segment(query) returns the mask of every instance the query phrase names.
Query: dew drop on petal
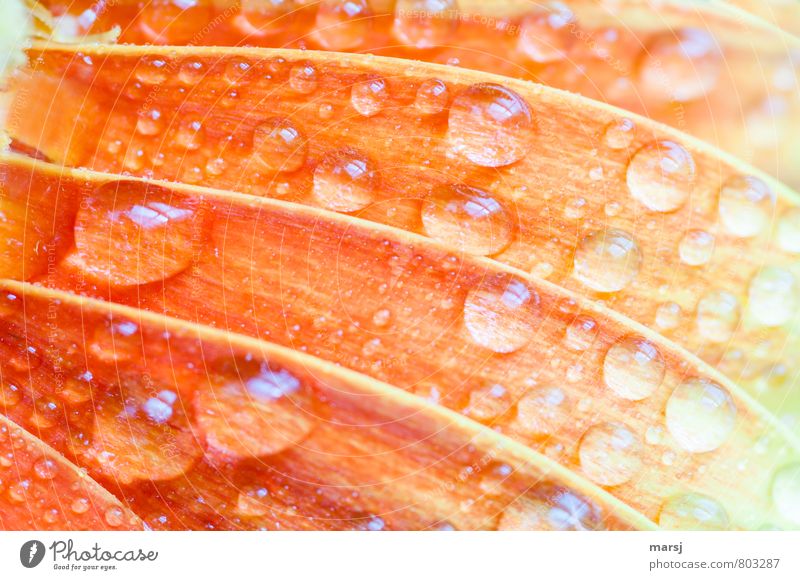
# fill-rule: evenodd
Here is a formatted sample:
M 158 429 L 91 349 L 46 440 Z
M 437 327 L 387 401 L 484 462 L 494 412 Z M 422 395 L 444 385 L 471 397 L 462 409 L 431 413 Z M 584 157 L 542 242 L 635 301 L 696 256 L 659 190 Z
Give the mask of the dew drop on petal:
M 690 266 L 699 266 L 707 264 L 710 260 L 713 254 L 715 241 L 715 237 L 711 234 L 703 230 L 696 229 L 687 231 L 683 236 L 679 244 L 679 254 L 682 262 Z
M 474 342 L 497 353 L 511 353 L 527 345 L 533 338 L 538 323 L 539 295 L 527 286 L 525 282 L 506 274 L 498 274 L 483 280 L 467 294 L 464 306 L 464 322 L 467 330 Z
M 610 149 L 617 150 L 621 150 L 626 149 L 631 146 L 635 137 L 635 132 L 636 128 L 635 124 L 632 120 L 625 118 L 613 121 L 607 125 L 603 137 L 603 141 Z
M 363 116 L 370 117 L 380 113 L 389 97 L 388 87 L 386 82 L 383 78 L 373 75 L 354 84 L 351 89 L 351 104 L 356 111 Z
M 800 306 L 800 288 L 796 277 L 788 270 L 773 266 L 768 266 L 761 269 L 750 281 L 748 292 L 748 310 L 753 319 L 760 324 L 769 327 L 776 327 L 784 325 L 794 317 Z
M 447 42 L 455 31 L 459 22 L 458 18 L 453 16 L 458 9 L 458 0 L 396 0 L 393 24 L 393 32 L 395 37 L 404 44 L 420 48 L 430 48 Z
M 723 343 L 730 340 L 738 325 L 741 313 L 739 301 L 735 295 L 724 291 L 712 291 L 702 297 L 697 306 L 696 323 L 697 329 L 702 338 L 712 343 Z
M 598 337 L 599 329 L 597 322 L 592 318 L 588 316 L 577 316 L 568 326 L 565 333 L 565 345 L 568 349 L 579 352 L 589 349 Z
M 312 93 L 317 89 L 318 83 L 318 76 L 315 67 L 309 62 L 304 62 L 296 65 L 291 68 L 289 75 L 289 84 L 292 89 L 298 93 L 306 95 Z
M 430 79 L 421 83 L 416 93 L 414 104 L 417 111 L 424 115 L 432 115 L 440 113 L 447 107 L 449 99 L 449 92 L 447 86 L 443 81 L 436 79 Z
M 602 292 L 615 292 L 623 289 L 635 280 L 641 268 L 642 254 L 638 243 L 632 235 L 622 230 L 611 228 L 588 233 L 579 243 L 574 255 L 574 274 L 579 281 L 590 289 Z
M 642 469 L 642 462 L 640 457 L 642 445 L 638 437 L 626 426 L 620 423 L 603 423 L 590 427 L 581 439 L 579 447 L 579 456 L 581 468 L 588 478 L 601 485 L 610 486 L 620 485 L 628 481 Z
M 658 348 L 646 339 L 636 336 L 629 336 L 620 340 L 610 347 L 605 356 L 603 364 L 603 381 L 616 395 L 629 400 L 642 400 L 653 394 L 663 382 L 666 370 L 666 363 Z
M 728 515 L 723 507 L 716 500 L 701 494 L 693 493 L 675 496 L 669 499 L 662 505 L 658 519 L 659 527 L 669 530 L 723 531 L 729 529 L 730 523 Z
M 318 5 L 315 24 L 312 35 L 313 39 L 324 49 L 336 51 L 346 51 L 361 46 L 370 30 L 372 13 L 367 0 L 321 0 Z
M 298 170 L 304 165 L 307 153 L 307 143 L 305 137 L 291 120 L 280 117 L 273 117 L 254 127 L 253 142 L 254 155 L 258 161 L 271 171 L 282 172 L 292 172 Z
M 499 253 L 511 243 L 514 235 L 514 226 L 509 212 L 496 200 L 483 190 L 463 185 L 439 185 L 422 203 L 422 220 L 425 231 L 428 235 L 469 254 L 480 255 L 491 255 Z
M 316 201 L 326 209 L 341 212 L 352 212 L 365 208 L 373 202 L 375 197 L 375 191 L 379 182 L 373 161 L 363 153 L 353 148 L 348 147 L 329 153 L 324 156 L 315 169 L 313 176 L 313 194 Z
M 516 93 L 499 85 L 488 83 L 483 83 L 470 86 L 456 96 L 450 108 L 448 138 L 451 152 L 480 166 L 491 167 L 505 166 L 520 160 L 525 156 L 532 144 L 534 133 L 534 123 L 531 111 L 527 103 Z
M 783 250 L 795 254 L 800 253 L 800 208 L 796 207 L 786 208 L 780 218 L 777 227 L 777 240 L 778 246 Z
M 556 386 L 544 386 L 535 388 L 524 395 L 517 403 L 517 414 L 514 424 L 515 430 L 527 436 L 533 436 L 538 437 L 556 435 L 562 426 L 568 423 L 571 417 L 572 410 L 566 395 L 562 389 Z
M 667 403 L 666 410 L 666 424 L 671 435 L 684 450 L 694 453 L 700 453 L 712 451 L 718 448 L 727 440 L 735 425 L 737 412 L 736 407 L 729 393 L 724 388 L 709 380 L 698 378 L 693 378 L 685 381 L 675 388 Z
M 633 198 L 652 211 L 669 212 L 679 209 L 686 201 L 690 195 L 694 184 L 696 168 L 692 155 L 680 144 L 670 141 L 659 141 L 645 145 L 634 154 L 627 167 L 626 177 L 628 188 Z
M 783 467 L 777 471 L 772 482 L 771 491 L 772 502 L 780 514 L 786 519 L 796 525 L 800 525 L 800 464 L 796 463 Z
M 574 29 L 576 25 L 574 13 L 564 4 L 560 2 L 553 2 L 545 7 L 532 8 L 530 13 L 521 21 L 518 46 L 520 51 L 533 61 L 539 63 L 551 63 L 565 59 L 575 38 Z
M 755 237 L 765 230 L 770 223 L 775 203 L 775 197 L 770 187 L 761 180 L 750 176 L 736 176 L 724 182 L 719 195 L 719 215 L 721 223 L 728 232 L 737 237 L 746 238 Z

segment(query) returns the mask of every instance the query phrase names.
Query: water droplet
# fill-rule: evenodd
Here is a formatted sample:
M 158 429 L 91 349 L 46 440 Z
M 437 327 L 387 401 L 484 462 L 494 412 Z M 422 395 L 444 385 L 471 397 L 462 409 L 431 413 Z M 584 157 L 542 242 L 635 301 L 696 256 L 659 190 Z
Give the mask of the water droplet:
M 183 84 L 191 86 L 197 85 L 203 78 L 205 73 L 203 63 L 199 61 L 186 61 L 181 66 L 178 72 L 178 80 Z
M 163 83 L 168 77 L 167 63 L 165 59 L 160 57 L 143 57 L 137 65 L 133 73 L 134 78 L 140 82 L 145 84 L 156 85 Z
M 712 291 L 704 296 L 699 302 L 697 308 L 696 323 L 699 334 L 708 341 L 714 343 L 724 343 L 730 339 L 737 327 L 740 317 L 740 306 L 737 297 L 729 292 L 721 291 Z
M 443 81 L 436 79 L 431 79 L 423 82 L 417 90 L 414 105 L 419 112 L 424 115 L 432 115 L 440 113 L 447 107 L 449 98 L 449 92 L 446 85 Z
M 785 251 L 793 253 L 800 253 L 800 208 L 792 207 L 785 210 L 780 219 L 777 226 L 777 241 L 780 248 Z
M 635 336 L 629 336 L 618 341 L 607 351 L 603 365 L 603 378 L 606 385 L 620 397 L 630 400 L 642 400 L 653 394 L 663 382 L 666 370 L 665 360 L 655 345 L 643 338 Z
M 154 136 L 161 132 L 163 125 L 160 112 L 156 109 L 150 108 L 139 112 L 136 129 L 139 134 L 147 136 Z
M 457 17 L 453 17 L 458 9 L 457 0 L 397 0 L 395 7 L 393 30 L 395 37 L 403 43 L 418 48 L 429 48 L 446 43 L 451 37 L 458 25 L 459 21 Z
M 317 43 L 327 50 L 340 51 L 345 51 L 356 48 L 363 43 L 371 27 L 372 15 L 367 0 L 322 0 L 317 10 L 313 36 Z
M 105 512 L 104 517 L 106 523 L 111 527 L 118 527 L 122 525 L 124 521 L 124 513 L 121 507 L 113 506 L 108 508 Z
M 307 142 L 304 136 L 291 120 L 280 117 L 272 117 L 255 127 L 253 137 L 254 153 L 258 161 L 271 171 L 282 172 L 292 172 L 298 170 L 304 165 L 307 153 Z
M 546 7 L 532 8 L 531 13 L 524 18 L 521 24 L 519 40 L 519 49 L 532 60 L 538 63 L 549 63 L 565 59 L 575 37 L 573 30 L 576 25 L 574 14 L 567 6 L 559 2 L 553 2 Z
M 198 391 L 194 401 L 196 420 L 205 435 L 208 445 L 219 452 L 235 458 L 259 457 L 277 454 L 303 441 L 312 431 L 317 422 L 311 409 L 313 397 L 298 379 L 286 370 L 274 370 L 263 362 L 257 370 L 241 379 L 241 368 L 236 364 L 237 377 L 223 379 L 220 385 Z M 251 366 L 243 363 L 245 369 Z
M 566 424 L 571 418 L 571 409 L 565 393 L 561 388 L 553 386 L 545 386 L 533 390 L 525 394 L 517 403 L 517 415 L 514 425 L 515 429 L 528 436 L 551 436 L 557 434 L 562 426 Z
M 213 8 L 211 3 L 194 0 L 162 0 L 155 6 L 150 6 L 141 10 L 137 22 L 141 31 L 149 42 L 162 45 L 171 44 L 177 45 L 190 44 L 197 44 L 197 38 L 203 31 L 203 27 L 213 20 Z
M 168 190 L 138 182 L 108 182 L 98 187 L 94 194 L 83 202 L 77 216 L 74 231 L 76 248 L 82 270 L 93 278 L 103 280 L 119 286 L 129 286 L 158 281 L 176 274 L 190 266 L 193 254 L 192 241 L 196 211 L 191 202 L 177 198 Z
M 752 279 L 749 286 L 749 295 L 748 306 L 749 312 L 756 321 L 764 326 L 773 327 L 782 326 L 791 320 L 800 306 L 800 291 L 796 277 L 789 271 L 778 267 L 768 266 L 761 269 Z
M 576 220 L 581 219 L 585 216 L 586 204 L 586 200 L 581 197 L 576 197 L 567 201 L 564 208 L 564 214 L 567 219 Z
M 49 480 L 54 478 L 58 471 L 58 467 L 54 461 L 47 458 L 43 458 L 36 462 L 34 466 L 34 470 L 36 474 L 40 479 Z
M 701 98 L 716 86 L 722 67 L 722 55 L 713 36 L 703 29 L 688 28 L 656 34 L 643 50 L 639 71 L 640 86 L 644 90 L 665 100 L 672 99 L 679 102 L 685 102 Z
M 632 197 L 651 210 L 659 212 L 668 212 L 675 211 L 683 205 L 691 193 L 695 177 L 695 163 L 690 153 L 680 144 L 670 141 L 659 141 L 645 145 L 635 153 L 628 165 L 626 174 L 627 184 Z
M 385 103 L 389 97 L 388 88 L 385 80 L 379 76 L 373 75 L 353 85 L 351 91 L 351 104 L 356 111 L 360 114 L 367 117 L 371 117 L 379 113 L 383 108 Z
M 736 407 L 730 395 L 724 388 L 709 380 L 698 378 L 692 378 L 683 382 L 673 391 L 666 405 L 666 422 L 669 432 L 682 448 L 693 453 L 701 453 L 715 450 L 725 442 L 735 426 L 736 414 Z
M 498 274 L 482 280 L 477 287 L 471 290 L 466 297 L 464 308 L 464 320 L 467 331 L 476 343 L 497 353 L 511 353 L 523 347 L 533 338 L 538 320 L 539 296 L 522 281 L 506 274 Z
M 373 316 L 372 320 L 374 325 L 379 328 L 382 328 L 387 326 L 391 318 L 391 311 L 387 309 L 378 309 Z
M 612 486 L 619 485 L 628 481 L 641 470 L 642 466 L 640 455 L 642 445 L 638 437 L 625 425 L 618 423 L 604 423 L 592 426 L 583 436 L 579 446 L 579 456 L 582 471 L 593 481 L 601 485 Z
M 89 500 L 86 498 L 77 498 L 72 502 L 71 506 L 71 510 L 76 514 L 81 514 L 85 513 L 89 510 L 90 506 Z
M 205 139 L 203 131 L 203 127 L 201 118 L 194 116 L 189 116 L 181 121 L 175 133 L 173 142 L 176 147 L 190 151 L 198 150 L 203 144 Z
M 317 89 L 318 83 L 318 76 L 315 67 L 309 62 L 305 62 L 293 66 L 289 75 L 289 83 L 291 88 L 295 91 L 301 94 L 311 94 Z
M 680 323 L 682 309 L 676 302 L 665 302 L 657 307 L 655 322 L 658 327 L 663 330 L 670 330 L 676 328 Z
M 795 463 L 782 468 L 776 473 L 771 486 L 771 495 L 773 503 L 782 516 L 794 524 L 800 525 L 800 464 Z
M 548 520 L 553 528 L 561 530 L 575 530 L 580 531 L 599 530 L 603 528 L 602 518 L 598 508 L 589 501 L 567 490 L 559 490 L 550 497 L 550 509 L 548 515 Z
M 574 258 L 574 272 L 577 279 L 587 287 L 600 292 L 615 292 L 624 288 L 636 279 L 641 268 L 642 256 L 639 244 L 632 235 L 622 230 L 612 228 L 591 232 L 579 242 Z
M 599 328 L 597 323 L 593 318 L 586 316 L 577 316 L 569 325 L 566 330 L 565 337 L 565 344 L 568 349 L 575 351 L 584 351 L 591 347 L 599 333 Z
M 715 500 L 704 495 L 692 493 L 673 497 L 666 501 L 659 512 L 658 524 L 664 529 L 673 530 L 720 531 L 729 529 L 730 525 L 729 518 L 723 507 Z
M 610 148 L 616 150 L 628 149 L 634 140 L 636 127 L 634 121 L 625 118 L 610 122 L 606 127 L 603 138 L 605 144 Z
M 486 192 L 477 188 L 457 184 L 438 186 L 424 201 L 422 207 L 422 220 L 425 231 L 428 235 L 467 253 L 478 255 L 491 255 L 499 253 L 511 243 L 514 233 L 514 227 L 511 217 L 506 209 Z
M 685 233 L 680 242 L 679 247 L 679 254 L 682 262 L 691 266 L 699 266 L 707 264 L 710 260 L 713 254 L 715 241 L 715 237 L 711 234 L 703 230 L 690 230 Z
M 448 137 L 452 153 L 465 158 L 479 166 L 496 167 L 508 165 L 522 159 L 530 148 L 534 133 L 534 121 L 528 104 L 516 93 L 499 85 L 486 83 L 472 85 L 456 96 L 450 109 Z
M 485 422 L 493 420 L 509 411 L 513 404 L 507 391 L 502 385 L 495 384 L 491 384 L 480 388 L 473 389 L 470 393 L 469 404 L 464 410 L 465 414 L 479 421 Z
M 364 154 L 353 148 L 348 147 L 326 154 L 315 169 L 313 179 L 313 194 L 317 201 L 325 208 L 341 212 L 352 212 L 365 208 L 374 201 L 375 191 L 378 185 L 379 179 L 372 161 Z
M 766 229 L 770 221 L 775 201 L 775 197 L 769 186 L 759 179 L 751 176 L 736 176 L 727 180 L 720 190 L 719 203 L 719 212 L 720 220 L 727 231 L 737 237 L 748 238 L 756 236 Z

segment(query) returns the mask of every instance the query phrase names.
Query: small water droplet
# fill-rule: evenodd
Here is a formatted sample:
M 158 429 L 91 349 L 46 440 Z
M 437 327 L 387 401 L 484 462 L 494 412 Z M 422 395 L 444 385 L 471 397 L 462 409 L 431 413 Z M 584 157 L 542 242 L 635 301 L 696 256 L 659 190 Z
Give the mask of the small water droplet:
M 205 140 L 203 129 L 202 118 L 195 116 L 189 116 L 182 120 L 175 133 L 173 142 L 176 147 L 190 151 L 196 151 L 201 147 Z
M 534 123 L 531 111 L 527 103 L 516 93 L 499 85 L 486 83 L 472 85 L 456 96 L 450 109 L 448 136 L 451 152 L 480 166 L 491 167 L 505 166 L 520 160 L 525 156 L 531 145 L 534 133 Z
M 176 45 L 197 44 L 197 36 L 204 32 L 203 27 L 213 20 L 213 7 L 210 3 L 197 0 L 162 0 L 155 5 L 141 9 L 137 22 L 139 29 L 150 43 L 165 45 L 171 44 Z
M 627 184 L 632 197 L 651 210 L 659 212 L 669 212 L 677 210 L 686 202 L 693 188 L 695 176 L 695 165 L 692 155 L 680 144 L 670 141 L 659 141 L 645 145 L 635 153 L 628 165 L 626 174 Z
M 629 148 L 634 140 L 636 127 L 634 122 L 627 118 L 622 118 L 611 122 L 606 126 L 603 138 L 605 145 L 614 150 L 621 150 Z
M 98 187 L 94 194 L 83 202 L 77 216 L 74 230 L 75 242 L 82 270 L 94 278 L 108 281 L 114 285 L 129 286 L 158 281 L 181 272 L 189 266 L 193 257 L 192 240 L 196 211 L 191 202 L 178 199 L 168 190 L 138 182 L 108 182 Z
M 52 459 L 43 458 L 36 462 L 34 466 L 34 470 L 37 476 L 41 479 L 48 480 L 54 478 L 58 470 L 56 463 Z
M 386 82 L 383 78 L 373 75 L 353 85 L 351 91 L 351 104 L 358 113 L 366 117 L 371 117 L 379 113 L 383 108 L 385 103 L 389 97 L 388 87 Z
M 202 80 L 205 73 L 203 63 L 199 61 L 186 61 L 181 66 L 178 72 L 178 81 L 185 85 L 195 86 Z
M 418 48 L 430 48 L 448 42 L 458 25 L 459 21 L 458 16 L 454 17 L 458 8 L 457 0 L 396 0 L 393 25 L 394 36 L 403 43 Z
M 774 194 L 767 184 L 757 178 L 750 176 L 735 176 L 725 182 L 720 191 L 719 202 L 719 211 L 720 221 L 727 231 L 735 236 L 745 238 L 755 237 L 766 229 L 771 219 L 775 200 Z
M 423 82 L 419 87 L 416 93 L 414 104 L 416 110 L 425 115 L 433 115 L 441 112 L 447 107 L 449 98 L 449 92 L 446 85 L 443 81 L 436 79 L 431 79 Z
M 281 117 L 272 117 L 255 127 L 253 137 L 253 147 L 256 158 L 269 170 L 279 172 L 292 172 L 298 170 L 304 165 L 307 153 L 307 142 L 304 136 L 291 120 Z
M 479 421 L 485 422 L 493 420 L 509 411 L 513 404 L 507 390 L 501 385 L 495 384 L 491 384 L 480 388 L 473 389 L 470 393 L 469 404 L 464 410 L 465 414 Z
M 796 277 L 788 270 L 772 266 L 768 266 L 761 269 L 752 279 L 749 286 L 748 310 L 751 315 L 759 324 L 770 327 L 782 326 L 791 320 L 797 312 L 800 305 L 800 291 Z
M 341 212 L 352 212 L 365 208 L 373 202 L 375 193 L 379 180 L 373 162 L 364 154 L 353 148 L 348 147 L 326 154 L 315 169 L 313 177 L 313 194 L 317 201 L 325 208 Z
M 467 331 L 476 343 L 497 353 L 509 353 L 520 349 L 530 342 L 536 330 L 538 320 L 539 296 L 522 281 L 506 274 L 498 274 L 482 280 L 477 287 L 471 290 L 466 297 L 464 308 L 464 320 Z
M 136 129 L 139 134 L 147 136 L 152 136 L 156 135 L 162 131 L 163 125 L 160 111 L 153 108 L 140 111 L 138 117 Z
M 699 334 L 705 339 L 713 343 L 724 343 L 730 339 L 737 327 L 740 317 L 740 306 L 737 297 L 729 292 L 721 291 L 712 291 L 704 296 L 699 302 L 697 308 L 696 323 Z
M 427 234 L 467 253 L 478 255 L 491 255 L 499 253 L 511 243 L 514 233 L 514 226 L 508 211 L 484 190 L 463 185 L 439 185 L 424 201 L 422 207 L 422 222 Z
M 655 324 L 662 330 L 670 330 L 676 328 L 680 323 L 682 309 L 676 302 L 666 302 L 659 305 L 656 312 Z
M 599 333 L 599 328 L 597 322 L 592 318 L 588 316 L 577 316 L 569 325 L 566 330 L 565 337 L 565 344 L 568 349 L 575 351 L 584 351 L 591 347 L 594 342 L 597 338 Z
M 373 323 L 376 327 L 381 328 L 387 326 L 391 318 L 391 310 L 385 309 L 378 309 L 373 316 Z
M 564 214 L 567 219 L 575 220 L 584 218 L 586 208 L 586 200 L 581 197 L 574 197 L 566 202 L 564 208 Z
M 312 93 L 317 89 L 318 83 L 318 76 L 315 67 L 309 62 L 303 62 L 292 67 L 289 76 L 289 83 L 291 88 L 298 93 L 306 95 Z
M 709 380 L 698 378 L 692 378 L 681 383 L 671 394 L 666 407 L 666 424 L 671 435 L 683 449 L 693 453 L 701 453 L 715 450 L 725 442 L 734 428 L 737 414 L 736 407 L 730 395 L 724 388 Z
M 783 517 L 794 524 L 800 525 L 800 464 L 795 463 L 785 466 L 778 470 L 774 477 L 771 488 L 771 495 L 773 503 Z
M 284 30 L 291 23 L 291 17 L 297 9 L 295 0 L 241 0 L 241 13 L 234 18 L 234 23 L 243 34 L 261 37 L 277 34 Z
M 607 351 L 603 365 L 603 378 L 606 385 L 620 397 L 630 400 L 642 400 L 653 394 L 663 382 L 666 370 L 665 360 L 655 345 L 643 338 L 635 336 L 629 336 L 618 341 Z
M 615 292 L 623 289 L 636 279 L 641 268 L 642 256 L 639 244 L 631 234 L 622 230 L 610 228 L 591 232 L 580 241 L 574 255 L 574 273 L 577 279 L 587 287 L 600 292 Z
M 119 506 L 113 506 L 108 508 L 105 512 L 104 517 L 105 522 L 111 527 L 118 527 L 122 525 L 124 521 L 124 512 Z
M 725 510 L 716 500 L 701 494 L 691 493 L 670 498 L 662 506 L 659 514 L 658 523 L 663 529 L 674 530 L 720 531 L 729 529 L 730 525 L 729 518 Z
M 78 514 L 82 514 L 87 512 L 90 507 L 90 501 L 86 498 L 78 498 L 73 501 L 71 505 L 71 509 L 74 513 Z
M 679 244 L 679 254 L 682 262 L 691 266 L 699 266 L 707 264 L 710 260 L 713 254 L 715 241 L 715 237 L 711 234 L 703 230 L 689 230 L 683 236 Z
M 134 78 L 140 82 L 145 84 L 156 85 L 163 83 L 168 77 L 167 63 L 165 59 L 161 57 L 143 57 L 137 65 L 133 73 Z
M 562 426 L 566 424 L 571 418 L 571 409 L 565 393 L 561 388 L 554 386 L 543 386 L 535 389 L 525 394 L 517 403 L 517 415 L 514 424 L 515 429 L 528 436 L 549 436 L 557 434 Z
M 642 469 L 642 462 L 640 456 L 642 445 L 638 437 L 626 426 L 620 423 L 604 423 L 592 426 L 583 436 L 579 446 L 579 456 L 582 471 L 593 481 L 601 485 L 612 486 L 619 485 L 628 481 Z
M 317 43 L 327 50 L 344 51 L 354 49 L 363 43 L 370 29 L 372 20 L 372 14 L 367 0 L 322 0 L 318 6 L 314 28 L 313 37 Z

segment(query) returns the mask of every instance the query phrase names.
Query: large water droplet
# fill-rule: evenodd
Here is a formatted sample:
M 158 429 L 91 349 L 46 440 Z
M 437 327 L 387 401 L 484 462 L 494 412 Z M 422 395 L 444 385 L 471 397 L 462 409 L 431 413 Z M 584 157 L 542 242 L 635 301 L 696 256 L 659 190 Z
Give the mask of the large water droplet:
M 241 13 L 234 18 L 234 23 L 244 34 L 262 37 L 276 34 L 284 30 L 290 21 L 290 17 L 297 7 L 294 0 L 241 0 Z
M 533 389 L 524 395 L 517 403 L 517 415 L 514 425 L 514 429 L 526 435 L 538 437 L 555 435 L 571 418 L 571 409 L 565 393 L 561 388 L 554 386 L 546 386 Z
M 635 336 L 630 336 L 622 339 L 613 345 L 606 354 L 603 365 L 603 378 L 606 385 L 620 397 L 631 400 L 641 400 L 651 395 L 662 384 L 666 370 L 666 364 L 663 357 L 655 345 L 643 338 Z
M 690 153 L 680 144 L 670 141 L 659 141 L 645 145 L 635 153 L 628 165 L 626 176 L 628 187 L 633 197 L 651 210 L 661 212 L 670 212 L 678 209 L 683 205 L 691 193 L 695 177 L 695 163 Z
M 304 136 L 291 120 L 280 117 L 274 117 L 258 125 L 254 130 L 253 141 L 254 153 L 257 159 L 271 171 L 282 172 L 290 172 L 298 170 L 304 165 L 307 152 L 307 142 Z
M 727 231 L 737 237 L 748 238 L 756 236 L 766 229 L 771 219 L 775 200 L 774 194 L 767 184 L 757 178 L 750 176 L 736 176 L 726 181 L 720 190 L 719 203 L 719 211 L 720 221 Z
M 467 253 L 478 255 L 490 255 L 499 253 L 511 243 L 514 233 L 514 226 L 508 211 L 485 191 L 464 185 L 457 184 L 438 186 L 424 201 L 422 207 L 422 221 L 427 234 Z
M 356 111 L 360 114 L 367 117 L 371 117 L 379 113 L 383 108 L 385 103 L 389 97 L 388 87 L 386 82 L 383 78 L 373 75 L 353 85 L 351 91 L 351 104 Z
M 538 63 L 549 63 L 565 59 L 575 37 L 574 30 L 576 25 L 574 13 L 562 2 L 553 2 L 545 7 L 534 7 L 528 15 L 522 21 L 519 34 L 519 49 L 532 60 Z
M 749 286 L 749 292 L 748 309 L 753 318 L 760 324 L 771 327 L 776 327 L 788 323 L 798 311 L 800 304 L 800 291 L 796 277 L 789 271 L 779 267 L 767 266 L 759 271 L 752 279 Z
M 642 444 L 638 437 L 625 425 L 618 423 L 604 423 L 592 426 L 583 436 L 579 446 L 579 456 L 582 471 L 593 481 L 601 485 L 612 486 L 619 485 L 628 481 L 641 470 L 642 466 L 640 455 Z
M 664 100 L 672 99 L 681 103 L 701 98 L 716 86 L 722 67 L 722 56 L 715 40 L 706 30 L 688 28 L 683 30 L 665 32 L 655 35 L 643 50 L 639 71 L 640 85 L 643 90 Z
M 317 43 L 327 50 L 346 51 L 357 47 L 363 43 L 371 27 L 372 15 L 367 0 L 322 0 L 317 10 L 313 36 Z
M 793 253 L 800 253 L 800 208 L 796 207 L 791 207 L 784 211 L 778 223 L 777 230 L 777 241 L 780 248 L 785 251 Z
M 449 115 L 448 138 L 452 152 L 480 166 L 491 167 L 505 166 L 522 159 L 530 148 L 534 133 L 534 121 L 528 104 L 516 93 L 499 85 L 486 83 L 473 85 L 458 94 L 452 104 Z
M 174 275 L 189 267 L 193 256 L 192 239 L 198 216 L 197 209 L 192 201 L 174 197 L 170 191 L 138 182 L 108 182 L 97 188 L 93 195 L 82 203 L 76 219 L 74 234 L 80 265 L 84 272 L 96 279 L 100 279 L 119 286 L 128 286 L 155 282 Z
M 692 493 L 669 498 L 663 505 L 659 514 L 658 523 L 663 529 L 672 530 L 720 531 L 729 529 L 730 524 L 728 515 L 722 506 L 715 500 L 704 495 Z
M 690 230 L 685 233 L 680 242 L 679 247 L 679 254 L 682 262 L 691 266 L 699 266 L 707 264 L 710 260 L 713 254 L 715 239 L 713 235 L 703 230 Z
M 277 454 L 303 441 L 315 426 L 316 420 L 311 408 L 312 397 L 295 376 L 285 370 L 273 370 L 264 362 L 258 370 L 243 379 L 225 379 L 220 386 L 198 391 L 194 403 L 197 422 L 211 447 L 224 454 L 236 458 L 258 457 Z
M 701 453 L 715 450 L 727 440 L 735 425 L 737 410 L 732 398 L 724 388 L 707 379 L 693 378 L 683 382 L 673 391 L 666 405 L 666 422 L 669 432 L 682 448 L 693 453 Z
M 464 307 L 464 320 L 467 331 L 476 343 L 497 353 L 509 353 L 524 347 L 533 337 L 538 319 L 539 296 L 522 281 L 507 274 L 498 274 L 482 280 L 479 285 L 468 293 Z
M 364 208 L 374 201 L 375 191 L 379 181 L 374 165 L 371 159 L 356 149 L 348 147 L 327 154 L 320 162 L 315 169 L 313 179 L 313 194 L 316 200 L 325 208 L 341 212 L 353 212 Z
M 574 273 L 576 278 L 587 287 L 600 292 L 615 292 L 623 289 L 636 279 L 641 268 L 642 256 L 639 244 L 631 234 L 622 230 L 610 228 L 589 233 L 579 243 L 574 256 Z
M 722 343 L 728 341 L 732 336 L 737 327 L 740 317 L 740 306 L 737 297 L 729 292 L 721 291 L 712 291 L 704 296 L 699 302 L 697 308 L 696 323 L 699 334 L 708 341 L 714 343 Z
M 459 22 L 457 15 L 458 4 L 457 0 L 397 0 L 395 7 L 393 29 L 395 37 L 403 43 L 419 48 L 430 48 L 447 42 L 457 27 Z
M 437 114 L 444 110 L 447 106 L 449 98 L 449 92 L 446 85 L 443 81 L 436 79 L 431 79 L 423 82 L 417 90 L 414 105 L 419 112 L 425 115 L 432 115 Z
M 782 468 L 776 473 L 771 486 L 771 495 L 773 503 L 782 516 L 794 524 L 800 525 L 800 464 L 795 463 Z

